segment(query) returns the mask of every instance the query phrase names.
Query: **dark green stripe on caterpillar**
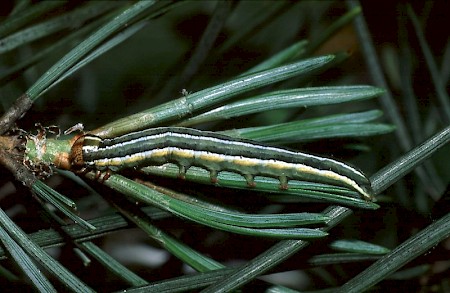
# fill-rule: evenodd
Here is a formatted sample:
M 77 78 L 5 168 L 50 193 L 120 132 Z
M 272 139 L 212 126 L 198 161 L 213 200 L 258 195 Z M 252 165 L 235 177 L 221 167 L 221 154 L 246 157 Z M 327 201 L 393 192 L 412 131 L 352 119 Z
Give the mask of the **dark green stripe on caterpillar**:
M 218 171 L 228 171 L 238 173 L 244 176 L 249 186 L 254 186 L 254 176 L 265 176 L 279 179 L 281 189 L 288 189 L 288 179 L 293 179 L 336 184 L 352 188 L 361 194 L 367 200 L 372 200 L 372 193 L 369 180 L 361 171 L 344 163 L 331 159 L 260 144 L 247 140 L 238 139 L 214 133 L 187 128 L 173 127 L 160 127 L 131 133 L 111 139 L 104 139 L 90 135 L 81 136 L 73 145 L 70 157 L 73 170 L 78 171 L 82 169 L 97 170 L 101 171 L 106 170 L 116 171 L 126 168 L 138 168 L 154 165 L 160 165 L 171 162 L 177 164 L 180 170 L 180 177 L 183 177 L 190 166 L 202 167 L 210 172 L 211 182 L 216 182 Z

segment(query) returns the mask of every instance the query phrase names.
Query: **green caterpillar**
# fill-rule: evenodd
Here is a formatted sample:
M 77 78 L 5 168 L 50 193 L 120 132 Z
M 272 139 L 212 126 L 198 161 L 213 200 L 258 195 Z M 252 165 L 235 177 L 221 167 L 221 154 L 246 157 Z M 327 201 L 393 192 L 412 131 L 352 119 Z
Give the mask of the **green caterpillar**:
M 105 139 L 91 135 L 81 136 L 73 145 L 70 156 L 71 168 L 76 171 L 85 170 L 107 170 L 116 171 L 126 168 L 141 168 L 147 166 L 174 163 L 178 165 L 180 177 L 184 177 L 186 172 L 190 166 L 197 166 L 209 170 L 212 182 L 217 182 L 217 174 L 221 171 L 229 171 L 238 173 L 244 176 L 249 186 L 255 186 L 254 176 L 265 176 L 279 179 L 281 189 L 287 189 L 289 179 L 328 183 L 342 185 L 353 189 L 360 193 L 365 199 L 369 200 L 373 198 L 369 179 L 360 171 L 344 163 L 331 159 L 256 143 L 252 141 L 234 138 L 214 133 L 187 128 L 175 127 L 160 127 L 126 134 L 115 138 Z

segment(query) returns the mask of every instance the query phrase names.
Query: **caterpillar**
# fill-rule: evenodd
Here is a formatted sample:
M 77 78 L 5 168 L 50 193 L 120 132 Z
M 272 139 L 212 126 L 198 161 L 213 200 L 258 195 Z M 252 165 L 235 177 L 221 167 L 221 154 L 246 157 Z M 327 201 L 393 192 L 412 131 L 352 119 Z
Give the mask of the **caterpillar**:
M 360 193 L 364 199 L 369 200 L 373 198 L 369 179 L 359 170 L 342 162 L 332 159 L 257 143 L 253 141 L 235 138 L 215 133 L 188 128 L 176 127 L 160 127 L 129 133 L 118 137 L 105 139 L 92 135 L 86 134 L 77 139 L 72 147 L 70 155 L 71 169 L 77 172 L 84 170 L 96 170 L 100 171 L 109 170 L 115 172 L 125 168 L 141 168 L 147 166 L 171 163 L 178 165 L 180 178 L 184 178 L 189 166 L 196 166 L 209 170 L 212 183 L 217 181 L 217 176 L 220 171 L 229 171 L 241 174 L 245 179 L 250 187 L 255 186 L 254 176 L 263 176 L 277 178 L 280 182 L 280 189 L 287 189 L 289 179 L 335 184 L 348 187 Z

